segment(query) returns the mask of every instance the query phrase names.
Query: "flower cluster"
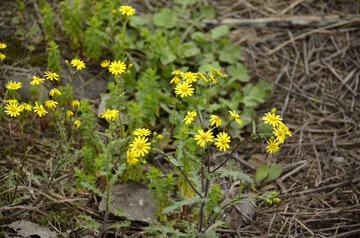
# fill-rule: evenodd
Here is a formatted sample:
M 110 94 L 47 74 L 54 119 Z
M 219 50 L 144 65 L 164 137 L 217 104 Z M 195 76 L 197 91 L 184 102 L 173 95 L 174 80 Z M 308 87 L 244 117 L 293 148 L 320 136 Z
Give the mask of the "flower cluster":
M 0 49 L 4 49 L 7 48 L 7 44 L 0 42 Z M 0 54 L 0 60 L 3 61 L 6 57 L 6 55 L 1 53 Z
M 292 134 L 287 126 L 281 121 L 284 119 L 279 116 L 281 115 L 276 115 L 276 110 L 274 107 L 271 112 L 265 113 L 265 116 L 261 117 L 265 124 L 267 124 L 272 125 L 274 137 L 270 138 L 268 142 L 268 146 L 266 147 L 267 151 L 271 154 L 276 153 L 279 149 L 279 145 L 285 142 L 286 135 L 292 137 Z

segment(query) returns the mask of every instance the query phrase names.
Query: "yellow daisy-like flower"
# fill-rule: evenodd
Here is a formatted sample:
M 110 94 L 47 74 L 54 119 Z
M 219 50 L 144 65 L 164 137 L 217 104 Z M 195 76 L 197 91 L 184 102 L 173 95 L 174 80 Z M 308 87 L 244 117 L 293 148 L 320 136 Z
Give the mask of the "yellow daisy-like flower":
M 229 149 L 229 147 L 228 143 L 230 143 L 230 136 L 225 132 L 221 132 L 216 136 L 218 137 L 214 140 L 218 142 L 215 142 L 216 147 L 219 147 L 221 152 L 223 149 L 225 153 L 226 149 Z
M 77 70 L 81 70 L 81 69 L 85 68 L 85 64 L 84 61 L 82 61 L 78 59 L 72 59 L 70 63 L 72 64 L 72 66 L 77 68 Z
M 179 83 L 180 81 L 179 77 L 178 76 L 174 76 L 170 82 L 170 84 L 173 84 L 174 82 L 175 85 Z
M 16 99 L 11 99 L 7 100 L 3 100 L 3 102 L 8 104 L 18 102 Z
M 23 103 L 22 105 L 26 111 L 32 111 L 32 105 L 31 105 L 27 103 Z
M 203 130 L 202 129 L 198 130 L 198 132 L 199 135 L 195 135 L 194 138 L 197 142 L 197 146 L 198 145 L 202 147 L 205 147 L 205 143 L 210 142 L 212 142 L 214 137 L 211 130 L 206 131 L 208 132 L 203 132 Z
M 38 85 L 42 82 L 46 80 L 45 79 L 36 77 L 37 76 L 33 76 L 33 79 L 30 83 L 30 85 L 36 85 L 34 84 Z
M 271 154 L 276 153 L 279 149 L 279 142 L 275 142 L 277 141 L 273 138 L 272 138 L 267 142 L 268 144 L 267 148 L 266 146 L 267 152 L 269 152 Z
M 7 44 L 0 42 L 0 49 L 4 49 L 7 48 Z
M 185 124 L 186 125 L 190 124 L 194 119 L 195 116 L 197 116 L 196 110 L 195 110 L 191 112 L 189 111 L 188 110 L 187 114 L 183 120 Z
M 187 82 L 182 82 L 184 83 L 178 83 L 176 87 L 175 88 L 175 92 L 177 95 L 181 95 L 181 97 L 182 97 L 186 96 L 184 97 L 191 96 L 193 94 L 194 90 Z
M 22 87 L 22 83 L 20 82 L 14 82 L 10 81 L 6 84 L 6 88 L 10 90 L 16 90 Z
M 49 113 L 44 109 L 43 105 L 38 105 L 38 103 L 36 102 L 34 103 L 36 104 L 33 108 L 34 112 L 38 114 L 39 117 L 41 117 L 47 113 Z
M 80 127 L 81 123 L 79 120 L 75 120 L 74 123 L 74 124 L 77 128 Z
M 265 116 L 261 118 L 263 119 L 261 120 L 263 120 L 265 124 L 269 124 L 274 127 L 278 126 L 278 124 L 279 126 L 281 122 L 283 119 L 279 116 L 281 115 L 275 115 L 275 113 L 271 112 L 267 112 L 269 113 L 265 113 Z
M 151 134 L 151 131 L 145 128 L 137 128 L 139 129 L 135 129 L 132 133 L 133 135 L 138 136 L 147 136 Z
M 116 61 L 115 61 L 111 63 L 108 69 L 110 73 L 117 75 L 118 74 L 123 74 L 121 73 L 125 72 L 126 67 L 125 63 L 120 60 Z
M 74 113 L 71 111 L 67 111 L 66 115 L 67 113 L 67 117 L 69 117 L 69 118 L 73 116 Z
M 273 133 L 275 135 L 277 142 L 281 144 L 285 142 L 284 141 L 286 136 L 286 134 L 283 128 L 281 127 L 277 127 L 279 128 L 274 128 Z
M 101 113 L 101 118 L 104 118 L 109 121 L 112 120 L 114 120 L 117 116 L 119 112 L 118 110 L 112 109 L 114 110 L 109 109 Z
M 55 95 L 53 94 L 61 95 L 61 92 L 56 88 L 54 88 L 50 90 L 49 95 L 53 97 Z
M 132 16 L 134 14 L 136 10 L 130 6 L 126 5 L 122 6 L 120 6 L 119 10 L 122 14 L 123 15 Z
M 58 81 L 59 79 L 59 75 L 57 73 L 51 72 L 45 72 L 44 74 L 44 78 L 45 76 L 47 80 L 48 79 L 51 81 L 55 80 Z
M 108 67 L 110 64 L 110 60 L 105 60 L 101 62 L 100 66 L 104 68 Z
M 78 100 L 75 100 L 72 102 L 72 106 L 75 107 L 80 107 L 80 102 Z
M 236 113 L 234 109 L 233 113 L 232 111 L 229 111 L 230 114 L 233 119 L 240 125 L 242 125 L 242 120 L 241 122 L 239 114 Z
M 127 162 L 129 165 L 133 165 L 137 164 L 138 160 L 137 157 L 138 157 L 136 153 L 135 152 L 131 150 L 127 150 Z
M 130 145 L 132 152 L 133 152 L 138 156 L 143 156 L 148 153 L 150 143 L 147 143 L 148 139 L 148 138 L 143 137 L 139 136 L 138 135 Z
M 58 103 L 58 102 L 52 100 L 48 100 L 44 102 L 46 108 L 47 107 L 49 109 L 53 108 L 54 106 L 55 108 Z
M 7 56 L 1 53 L 0 54 L 0 60 L 3 61 L 6 57 Z
M 208 82 L 208 79 L 200 72 L 198 72 L 197 75 L 201 77 L 200 78 L 207 82 Z
M 12 116 L 10 117 L 15 117 L 21 114 L 19 113 L 25 108 L 22 106 L 18 106 L 18 102 L 16 101 L 17 102 L 12 102 L 5 106 L 5 112 L 6 114 Z
M 216 127 L 219 127 L 221 124 L 221 120 L 218 116 L 214 115 L 210 115 L 210 120 L 209 120 L 211 124 L 212 127 L 215 123 Z
M 187 72 L 185 73 L 181 73 L 181 75 L 183 79 L 184 80 L 189 84 L 193 83 L 191 82 L 196 82 L 197 80 L 198 73 L 197 75 L 197 73 Z
M 182 72 L 179 70 L 175 70 L 174 72 L 173 70 L 171 74 L 176 75 L 180 75 Z

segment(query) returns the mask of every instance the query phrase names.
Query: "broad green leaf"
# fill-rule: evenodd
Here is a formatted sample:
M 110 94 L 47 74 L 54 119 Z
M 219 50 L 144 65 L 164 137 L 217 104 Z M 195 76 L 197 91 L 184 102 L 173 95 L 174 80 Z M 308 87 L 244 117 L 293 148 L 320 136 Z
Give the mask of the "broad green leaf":
M 261 167 L 260 165 L 256 171 L 255 176 L 255 178 L 256 184 L 260 184 L 268 175 L 269 174 L 268 167 L 265 165 L 261 165 Z
M 193 32 L 195 33 L 191 34 L 191 38 L 199 43 L 201 43 L 205 41 L 207 36 L 203 32 L 197 31 L 199 32 Z
M 242 82 L 248 82 L 250 79 L 248 72 L 247 67 L 239 63 L 237 64 L 228 66 L 227 68 L 227 72 L 234 78 L 237 79 Z
M 215 39 L 226 35 L 230 30 L 230 26 L 226 25 L 222 25 L 220 26 L 219 26 L 215 28 L 210 31 L 210 37 L 211 39 Z
M 172 28 L 176 26 L 177 22 L 177 18 L 173 11 L 168 8 L 163 8 L 160 12 L 154 16 L 153 21 L 156 26 L 167 28 Z
M 281 174 L 283 170 L 282 166 L 280 165 L 272 164 L 268 171 L 269 171 L 268 175 L 264 181 L 263 183 L 266 184 L 273 181 L 278 178 Z
M 216 13 L 215 14 L 215 10 L 213 6 L 202 6 L 200 9 L 201 14 L 203 15 L 205 19 L 212 19 L 214 18 Z
M 170 49 L 164 48 L 161 54 L 161 59 L 160 57 L 161 62 L 163 65 L 167 65 L 174 61 L 176 58 L 176 56 L 172 53 L 168 50 Z
M 174 0 L 175 3 L 183 5 L 192 5 L 196 3 L 198 1 L 196 0 Z
M 231 64 L 237 63 L 242 57 L 241 51 L 240 47 L 232 43 L 228 42 L 227 42 L 221 51 L 220 50 L 219 57 L 220 61 L 225 62 Z

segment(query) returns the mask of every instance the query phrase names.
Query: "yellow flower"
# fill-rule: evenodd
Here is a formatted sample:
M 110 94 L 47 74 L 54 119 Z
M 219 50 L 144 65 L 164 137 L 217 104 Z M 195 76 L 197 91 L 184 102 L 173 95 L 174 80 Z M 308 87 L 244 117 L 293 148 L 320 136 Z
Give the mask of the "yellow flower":
M 107 120 L 114 120 L 117 116 L 119 112 L 119 111 L 114 109 L 112 110 L 109 109 L 101 113 L 101 118 L 105 118 Z
M 110 60 L 105 60 L 103 61 L 102 61 L 100 65 L 101 65 L 101 67 L 105 68 L 109 66 L 110 62 Z
M 279 116 L 281 115 L 275 115 L 275 113 L 271 112 L 267 112 L 269 113 L 265 113 L 265 116 L 261 118 L 263 119 L 261 120 L 263 120 L 265 124 L 269 124 L 274 127 L 278 126 L 281 122 L 283 119 Z
M 1 53 L 0 54 L 0 60 L 3 61 L 6 57 L 7 56 Z
M 45 81 L 45 79 L 36 77 L 37 76 L 33 76 L 33 79 L 30 83 L 30 85 L 36 85 L 34 84 L 39 85 L 40 83 L 41 82 Z
M 82 61 L 78 59 L 72 59 L 71 62 L 72 66 L 77 68 L 77 70 L 81 70 L 81 69 L 85 68 L 85 64 L 84 61 Z
M 213 74 L 211 73 L 210 72 L 209 76 L 213 83 L 216 84 L 217 84 L 217 80 Z
M 170 82 L 170 84 L 173 84 L 174 82 L 175 85 L 179 83 L 180 81 L 179 77 L 178 76 L 174 76 Z
M 122 6 L 119 9 L 119 10 L 122 14 L 123 15 L 132 16 L 135 12 L 136 10 L 130 6 L 126 5 Z
M 111 63 L 108 69 L 111 73 L 116 75 L 119 74 L 123 74 L 121 73 L 125 72 L 126 67 L 125 63 L 120 60 L 116 61 L 115 61 Z
M 208 82 L 208 79 L 200 72 L 197 73 L 198 75 L 199 76 L 205 81 Z
M 55 80 L 58 81 L 59 79 L 59 75 L 57 73 L 49 72 L 45 72 L 44 74 L 44 78 L 45 76 L 47 80 L 48 79 L 51 81 Z
M 233 119 L 240 125 L 242 125 L 242 120 L 241 122 L 240 117 L 235 111 L 235 109 L 232 113 L 232 111 L 229 111 L 230 114 Z
M 211 124 L 212 127 L 215 123 L 217 128 L 218 127 L 221 125 L 221 120 L 218 116 L 214 115 L 210 115 L 210 120 L 209 120 Z
M 55 94 L 60 95 L 61 95 L 61 92 L 56 88 L 54 88 L 50 90 L 49 95 L 52 96 Z
M 206 131 L 208 132 L 203 132 L 203 130 L 202 129 L 198 130 L 198 132 L 199 135 L 195 135 L 194 138 L 197 142 L 197 144 L 201 146 L 201 147 L 205 147 L 205 143 L 210 142 L 212 142 L 214 137 L 211 130 Z
M 41 117 L 47 113 L 49 113 L 44 109 L 43 105 L 41 105 L 39 106 L 37 102 L 34 103 L 36 104 L 33 108 L 34 112 L 37 113 L 39 117 Z
M 139 129 L 135 129 L 132 134 L 136 136 L 147 136 L 151 134 L 151 131 L 145 128 L 137 128 Z
M 30 104 L 24 103 L 22 105 L 26 111 L 32 111 L 32 106 Z
M 117 10 L 116 12 L 116 9 L 113 9 L 112 12 L 114 14 L 116 14 Z
M 276 139 L 272 138 L 267 142 L 268 144 L 267 148 L 266 146 L 267 152 L 271 153 L 269 154 L 275 153 L 279 150 L 279 146 L 278 148 L 279 143 L 274 140 Z
M 133 148 L 131 150 L 138 156 L 143 156 L 148 153 L 150 143 L 147 143 L 148 139 L 148 138 L 143 137 L 139 136 L 134 139 L 134 141 L 129 146 Z
M 78 100 L 75 100 L 72 102 L 72 106 L 75 107 L 80 107 L 80 102 Z
M 182 97 L 186 96 L 184 97 L 191 96 L 193 94 L 194 90 L 187 82 L 182 82 L 184 83 L 178 83 L 176 87 L 175 88 L 175 92 L 177 95 L 181 95 L 181 97 Z
M 73 116 L 74 113 L 71 111 L 67 111 L 66 115 L 67 113 L 67 117 L 69 117 L 69 118 Z
M 156 138 L 156 139 L 161 140 L 163 139 L 163 136 L 162 135 L 158 135 Z
M 186 125 L 190 124 L 194 119 L 195 116 L 197 116 L 196 110 L 195 110 L 191 112 L 189 111 L 188 110 L 187 114 L 183 120 L 185 124 Z
M 283 144 L 286 136 L 286 134 L 282 127 L 277 127 L 279 128 L 274 128 L 273 133 L 275 135 L 277 142 L 278 142 L 281 144 L 282 142 Z
M 180 70 L 176 70 L 174 71 L 170 74 L 176 75 L 180 75 L 182 72 Z
M 198 75 L 197 73 L 187 72 L 185 73 L 181 73 L 181 75 L 183 79 L 184 80 L 188 83 L 191 84 L 192 82 L 196 82 L 197 80 L 197 75 Z
M 8 104 L 18 102 L 16 99 L 11 99 L 7 100 L 3 100 L 3 102 Z
M 51 109 L 53 107 L 57 107 L 55 106 L 59 103 L 57 102 L 52 100 L 48 100 L 44 102 L 46 108 L 47 107 L 49 109 Z
M 127 150 L 127 162 L 128 164 L 133 165 L 137 164 L 138 160 L 137 157 L 138 157 L 136 153 L 135 152 L 131 150 Z
M 74 124 L 77 128 L 80 127 L 81 123 L 79 120 L 75 120 L 74 123 Z
M 0 42 L 0 49 L 4 49 L 7 48 L 7 44 Z
M 16 90 L 22 87 L 22 83 L 20 82 L 15 82 L 9 81 L 7 85 L 6 83 L 6 88 L 10 90 Z
M 216 69 L 211 66 L 209 66 L 211 70 L 212 70 L 216 73 L 215 74 L 219 76 L 223 76 L 223 75 L 220 71 Z
M 12 116 L 10 117 L 15 117 L 21 114 L 19 113 L 25 108 L 22 106 L 18 106 L 18 102 L 16 101 L 17 102 L 12 102 L 7 105 L 6 104 L 5 110 L 6 108 L 5 112 L 6 114 Z
M 221 152 L 223 149 L 225 153 L 226 149 L 229 149 L 229 147 L 228 143 L 230 143 L 230 136 L 225 132 L 221 132 L 216 136 L 218 137 L 214 140 L 218 142 L 215 142 L 216 147 L 219 147 Z

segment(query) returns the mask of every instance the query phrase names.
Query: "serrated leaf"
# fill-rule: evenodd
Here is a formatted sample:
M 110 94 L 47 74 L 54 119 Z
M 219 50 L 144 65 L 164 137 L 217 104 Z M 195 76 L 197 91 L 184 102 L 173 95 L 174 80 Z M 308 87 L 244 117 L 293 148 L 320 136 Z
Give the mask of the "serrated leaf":
M 268 171 L 269 171 L 268 175 L 264 181 L 263 184 L 266 184 L 273 181 L 278 178 L 281 174 L 283 170 L 282 166 L 280 165 L 272 164 Z
M 184 201 L 177 202 L 170 206 L 165 208 L 162 212 L 162 214 L 167 214 L 171 213 L 175 210 L 179 209 L 182 213 L 183 206 L 188 205 L 192 205 L 197 203 L 204 202 L 208 201 L 208 199 L 203 199 L 198 196 L 193 198 L 192 198 L 184 200 Z
M 154 16 L 153 21 L 156 26 L 167 28 L 169 29 L 175 27 L 177 24 L 177 18 L 173 11 L 168 8 L 163 8 L 160 12 Z
M 216 39 L 220 37 L 224 36 L 228 33 L 229 33 L 230 30 L 230 26 L 226 25 L 223 25 L 219 26 L 215 28 L 210 31 L 210 38 L 212 39 Z
M 261 165 L 261 167 L 260 165 L 256 171 L 255 176 L 255 178 L 256 184 L 260 184 L 268 175 L 269 171 L 268 172 L 268 167 L 265 165 Z
M 245 181 L 252 184 L 253 182 L 254 184 L 254 180 L 247 175 L 241 172 L 237 171 L 218 171 L 219 175 L 220 173 L 220 178 L 228 177 L 232 177 L 235 180 L 240 180 Z
M 250 77 L 248 73 L 247 67 L 241 64 L 234 64 L 236 65 L 231 65 L 227 67 L 227 71 L 229 75 L 230 75 L 234 78 L 237 79 L 242 82 L 248 82 L 250 79 Z
M 96 229 L 100 228 L 101 224 L 95 221 L 92 217 L 85 215 L 80 215 L 77 217 L 81 220 L 80 227 L 87 229 L 92 229 L 96 230 Z

